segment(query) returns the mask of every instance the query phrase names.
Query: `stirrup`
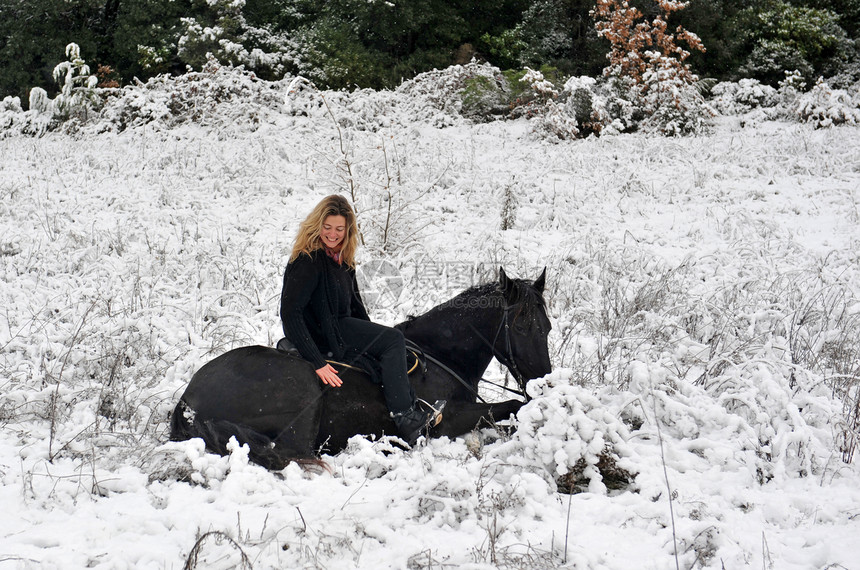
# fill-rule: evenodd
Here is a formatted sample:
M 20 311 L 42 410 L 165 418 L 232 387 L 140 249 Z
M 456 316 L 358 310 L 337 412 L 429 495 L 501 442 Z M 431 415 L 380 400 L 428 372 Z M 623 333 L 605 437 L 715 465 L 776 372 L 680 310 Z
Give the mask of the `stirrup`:
M 422 404 L 427 408 L 431 415 L 427 422 L 426 426 L 428 429 L 439 425 L 443 418 L 442 412 L 446 405 L 447 401 L 445 400 L 436 400 L 432 405 L 425 400 L 419 398 L 415 400 L 421 404 Z

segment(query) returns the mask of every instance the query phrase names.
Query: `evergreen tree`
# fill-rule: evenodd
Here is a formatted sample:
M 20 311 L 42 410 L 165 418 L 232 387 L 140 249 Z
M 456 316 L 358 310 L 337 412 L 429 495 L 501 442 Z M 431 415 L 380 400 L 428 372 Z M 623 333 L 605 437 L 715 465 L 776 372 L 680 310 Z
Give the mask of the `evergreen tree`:
M 609 48 L 608 43 L 597 36 L 590 12 L 594 6 L 594 0 L 535 0 L 523 15 L 523 19 L 516 31 L 524 46 L 518 55 L 519 65 L 537 68 L 545 65 L 557 68 L 563 75 L 599 75 L 605 63 L 605 55 Z
M 69 43 L 77 43 L 84 54 L 97 54 L 106 52 L 99 46 L 102 39 L 100 32 L 104 29 L 103 16 L 104 2 L 97 0 L 32 0 L 28 2 L 17 0 L 0 0 L 0 98 L 7 95 L 19 96 L 22 101 L 27 101 L 30 88 L 36 86 L 42 87 L 52 96 L 58 92 L 58 87 L 52 76 L 53 70 Z
M 185 72 L 185 64 L 178 55 L 178 42 L 182 32 L 181 18 L 193 13 L 191 0 L 125 0 L 120 4 L 112 40 L 113 50 L 112 66 L 119 71 L 123 81 L 127 82 L 136 77 L 143 80 L 153 75 L 166 72 L 181 73 Z
M 193 15 L 180 18 L 181 34 L 177 43 L 177 57 L 194 69 L 201 69 L 211 55 L 224 64 L 241 65 L 267 79 L 279 79 L 286 71 L 295 69 L 299 51 L 295 43 L 287 35 L 273 32 L 273 27 L 266 25 L 259 27 L 250 24 L 244 16 L 245 0 L 192 0 Z
M 854 44 L 839 25 L 839 15 L 829 10 L 792 5 L 784 0 L 766 0 L 741 12 L 736 19 L 745 57 L 745 61 L 739 70 L 741 75 L 752 77 L 774 86 L 785 77 L 787 71 L 799 71 L 811 85 L 818 76 L 829 76 L 840 72 L 848 62 L 857 57 Z
M 695 50 L 690 55 L 689 62 L 691 66 L 700 76 L 724 80 L 736 79 L 737 71 L 744 61 L 742 53 L 741 41 L 737 33 L 737 23 L 736 18 L 739 12 L 744 9 L 745 4 L 734 0 L 691 0 L 686 8 L 671 15 L 668 21 L 673 25 L 680 25 L 687 29 L 694 30 L 707 48 L 706 53 Z

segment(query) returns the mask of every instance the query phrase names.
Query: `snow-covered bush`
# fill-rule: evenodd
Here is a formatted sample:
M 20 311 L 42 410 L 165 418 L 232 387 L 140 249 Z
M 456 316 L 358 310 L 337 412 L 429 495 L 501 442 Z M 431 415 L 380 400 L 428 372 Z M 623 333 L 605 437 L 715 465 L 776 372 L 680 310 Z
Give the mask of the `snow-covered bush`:
M 511 118 L 525 117 L 531 120 L 531 132 L 539 138 L 553 142 L 575 138 L 579 135 L 576 116 L 569 113 L 568 108 L 559 102 L 559 92 L 554 84 L 546 78 L 542 72 L 527 67 L 517 82 L 527 88 L 513 102 L 510 114 Z
M 507 103 L 509 87 L 507 82 L 501 75 L 494 79 L 481 75 L 468 79 L 462 91 L 462 104 L 461 113 L 466 117 L 477 122 L 484 122 L 502 117 L 509 112 L 511 106 Z
M 16 97 L 6 97 L 0 105 L 0 138 L 18 135 L 42 135 L 53 126 L 57 124 L 53 115 L 53 103 L 42 88 L 32 88 L 29 99 L 30 109 L 26 112 L 22 110 L 20 99 Z
M 657 362 L 634 361 L 630 367 L 630 392 L 640 394 L 648 421 L 656 416 L 663 437 L 703 456 L 712 464 L 721 465 L 728 470 L 742 469 L 749 473 L 750 481 L 763 485 L 772 481 L 781 482 L 787 479 L 820 476 L 837 461 L 833 454 L 833 416 L 839 412 L 827 390 L 810 385 L 792 386 L 791 367 L 768 365 L 763 360 L 726 368 L 719 376 L 711 378 L 702 387 L 674 378 L 670 368 Z M 734 454 L 727 455 L 722 443 L 702 441 L 704 432 L 722 433 L 724 438 L 743 442 Z
M 754 79 L 742 79 L 737 82 L 720 82 L 712 90 L 712 103 L 719 112 L 725 115 L 739 115 L 758 109 L 764 109 L 767 118 L 782 118 L 809 123 L 818 129 L 841 124 L 858 124 L 860 120 L 860 94 L 857 89 L 836 89 L 821 78 L 810 91 L 805 91 L 805 82 L 800 71 L 785 72 L 785 79 L 779 83 L 779 89 L 764 85 Z
M 564 102 L 567 114 L 574 117 L 582 135 L 592 134 L 599 134 L 615 120 L 611 116 L 607 107 L 610 96 L 606 89 L 606 84 L 587 76 L 570 77 L 566 82 L 560 95 L 560 100 Z
M 637 470 L 627 443 L 629 431 L 618 416 L 614 414 L 588 390 L 570 385 L 570 372 L 559 369 L 546 377 L 529 383 L 528 390 L 533 400 L 517 413 L 517 429 L 510 441 L 500 444 L 492 456 L 522 466 L 538 464 L 560 488 L 573 492 L 587 491 L 593 493 L 605 494 L 607 490 L 625 488 L 630 485 Z
M 694 84 L 697 79 L 687 68 L 679 67 L 677 59 L 649 50 L 646 54 L 650 61 L 649 68 L 643 73 L 638 92 L 645 116 L 639 126 L 648 132 L 658 132 L 664 135 L 675 136 L 690 134 L 701 131 L 714 113 L 706 103 Z
M 558 104 L 559 93 L 554 84 L 546 78 L 542 72 L 527 68 L 520 72 L 502 72 L 495 66 L 473 62 L 463 66 L 455 66 L 422 74 L 398 87 L 395 94 L 407 96 L 405 104 L 411 116 L 430 122 L 437 126 L 451 126 L 465 119 L 480 122 L 501 118 L 526 118 L 532 121 L 532 132 L 539 137 L 554 141 L 576 137 L 579 133 L 575 119 L 564 106 Z
M 526 84 L 530 88 L 534 95 L 535 101 L 543 102 L 556 99 L 559 95 L 553 83 L 545 78 L 544 74 L 540 71 L 525 67 L 525 73 L 519 82 Z
M 53 70 L 54 78 L 60 86 L 61 92 L 52 101 L 44 89 L 37 87 L 31 89 L 29 99 L 29 111 L 23 112 L 18 98 L 5 98 L 0 109 L 0 137 L 16 134 L 41 135 L 48 131 L 66 124 L 73 128 L 80 122 L 91 120 L 97 113 L 102 101 L 96 86 L 98 79 L 96 75 L 91 75 L 89 67 L 81 57 L 79 45 L 71 43 L 66 46 L 67 61 L 59 63 Z
M 770 86 L 762 84 L 756 79 L 745 78 L 735 82 L 721 82 L 716 84 L 711 91 L 712 96 L 711 103 L 718 112 L 724 115 L 739 115 L 757 108 L 769 108 L 775 106 L 779 100 L 777 90 Z
M 20 122 L 23 117 L 23 111 L 21 107 L 20 98 L 16 97 L 6 96 L 0 103 L 0 138 L 15 125 Z
M 23 112 L 21 104 L 20 98 L 17 97 L 7 96 L 0 103 L 0 113 L 9 112 L 15 113 L 19 113 Z
M 49 115 L 53 115 L 53 102 L 49 97 L 47 93 L 43 88 L 36 87 L 31 89 L 29 97 L 29 109 L 32 111 Z
M 166 127 L 171 127 L 188 122 L 255 130 L 267 111 L 279 110 L 283 104 L 282 83 L 263 81 L 241 67 L 224 66 L 211 59 L 201 72 L 192 72 L 176 77 L 163 75 L 152 78 L 144 84 L 137 84 L 113 91 L 111 96 L 106 102 L 98 120 L 100 130 L 123 130 L 131 126 L 153 123 Z
M 860 123 L 860 97 L 856 93 L 852 96 L 848 91 L 840 89 L 833 89 L 827 83 L 820 79 L 810 91 L 800 97 L 796 112 L 801 121 L 812 124 L 817 128 L 824 128 L 836 125 L 845 124 L 855 125 Z
M 839 412 L 834 407 L 827 390 L 816 390 L 811 386 L 791 386 L 792 379 L 790 367 L 751 363 L 727 369 L 724 373 L 708 382 L 705 389 L 730 412 L 743 420 L 755 435 L 756 471 L 759 482 L 763 484 L 770 480 L 821 475 L 833 455 L 832 417 Z
M 494 94 L 504 92 L 504 78 L 499 68 L 485 63 L 473 62 L 468 64 L 451 66 L 442 70 L 435 70 L 420 74 L 396 88 L 395 93 L 406 97 L 405 106 L 416 120 L 429 122 L 437 126 L 451 126 L 461 122 L 464 111 L 470 116 L 479 117 L 493 114 L 493 110 L 499 106 Z
M 712 112 L 695 88 L 697 77 L 686 62 L 691 53 L 679 45 L 679 41 L 686 43 L 691 50 L 705 51 L 699 36 L 679 26 L 673 31 L 669 31 L 667 20 L 671 14 L 687 7 L 686 3 L 667 0 L 657 0 L 657 14 L 652 20 L 646 19 L 641 11 L 624 0 L 597 0 L 597 4 L 591 12 L 598 35 L 610 41 L 609 64 L 603 71 L 604 77 L 614 79 L 612 85 L 622 98 L 629 99 L 643 116 L 641 121 L 637 121 L 640 128 L 666 135 L 689 134 L 700 129 Z
M 77 64 L 61 65 L 57 68 L 65 74 L 64 92 L 52 101 L 43 89 L 35 88 L 30 93 L 30 110 L 24 114 L 5 111 L 5 122 L 0 122 L 0 132 L 11 130 L 19 133 L 36 134 L 62 127 L 68 119 L 74 119 L 75 126 L 88 126 L 96 131 L 122 131 L 130 127 L 148 124 L 169 128 L 188 122 L 193 122 L 218 128 L 225 127 L 255 130 L 269 112 L 282 112 L 284 102 L 283 91 L 286 80 L 277 82 L 263 81 L 242 67 L 224 66 L 211 58 L 203 70 L 175 77 L 164 75 L 153 77 L 145 83 L 138 83 L 120 88 L 95 88 L 97 77 L 81 75 L 86 69 Z M 86 87 L 82 87 L 82 77 L 86 77 Z
M 577 138 L 580 133 L 575 116 L 568 113 L 564 106 L 559 104 L 555 101 L 547 101 L 539 111 L 540 112 L 531 118 L 531 130 L 532 134 L 543 140 L 555 142 Z

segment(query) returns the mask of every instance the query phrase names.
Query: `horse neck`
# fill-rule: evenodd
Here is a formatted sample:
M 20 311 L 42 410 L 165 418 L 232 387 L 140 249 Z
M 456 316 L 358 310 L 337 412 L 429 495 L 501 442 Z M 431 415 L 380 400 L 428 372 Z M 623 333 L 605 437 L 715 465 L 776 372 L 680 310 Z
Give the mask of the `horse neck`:
M 492 344 L 500 327 L 503 314 L 501 293 L 493 292 L 483 297 L 490 301 L 482 303 L 474 302 L 477 297 L 469 297 L 459 296 L 402 325 L 402 329 L 405 337 L 419 345 L 424 351 L 436 358 L 463 377 L 476 383 L 483 375 L 493 357 Z

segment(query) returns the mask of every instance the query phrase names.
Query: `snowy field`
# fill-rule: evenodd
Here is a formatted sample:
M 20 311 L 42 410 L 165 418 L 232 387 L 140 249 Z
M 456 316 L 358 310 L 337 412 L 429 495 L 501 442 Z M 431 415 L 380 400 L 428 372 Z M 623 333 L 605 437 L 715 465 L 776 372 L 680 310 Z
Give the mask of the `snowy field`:
M 554 143 L 535 137 L 527 120 L 476 125 L 420 112 L 370 93 L 328 94 L 327 107 L 311 97 L 283 105 L 286 84 L 272 84 L 270 98 L 251 114 L 251 104 L 219 104 L 190 122 L 130 124 L 125 130 L 86 127 L 74 132 L 0 139 L 0 569 L 299 568 L 860 569 L 860 471 L 855 453 L 860 355 L 860 127 L 821 128 L 754 117 L 719 117 L 709 134 L 685 138 L 622 135 Z M 553 373 L 529 385 L 534 400 L 520 411 L 513 434 L 486 432 L 455 440 L 431 440 L 409 452 L 359 437 L 339 456 L 323 456 L 331 471 L 304 472 L 294 464 L 276 474 L 249 463 L 242 447 L 224 458 L 204 453 L 199 440 L 167 444 L 168 415 L 196 368 L 231 347 L 278 342 L 278 304 L 282 275 L 297 224 L 320 198 L 332 192 L 354 193 L 365 242 L 359 262 L 386 260 L 397 272 L 362 271 L 371 317 L 391 325 L 505 268 L 510 276 L 534 278 L 547 266 Z M 606 458 L 630 481 L 609 485 Z M 505 382 L 504 371 L 494 363 L 487 377 Z M 579 493 L 558 492 L 575 479 Z

